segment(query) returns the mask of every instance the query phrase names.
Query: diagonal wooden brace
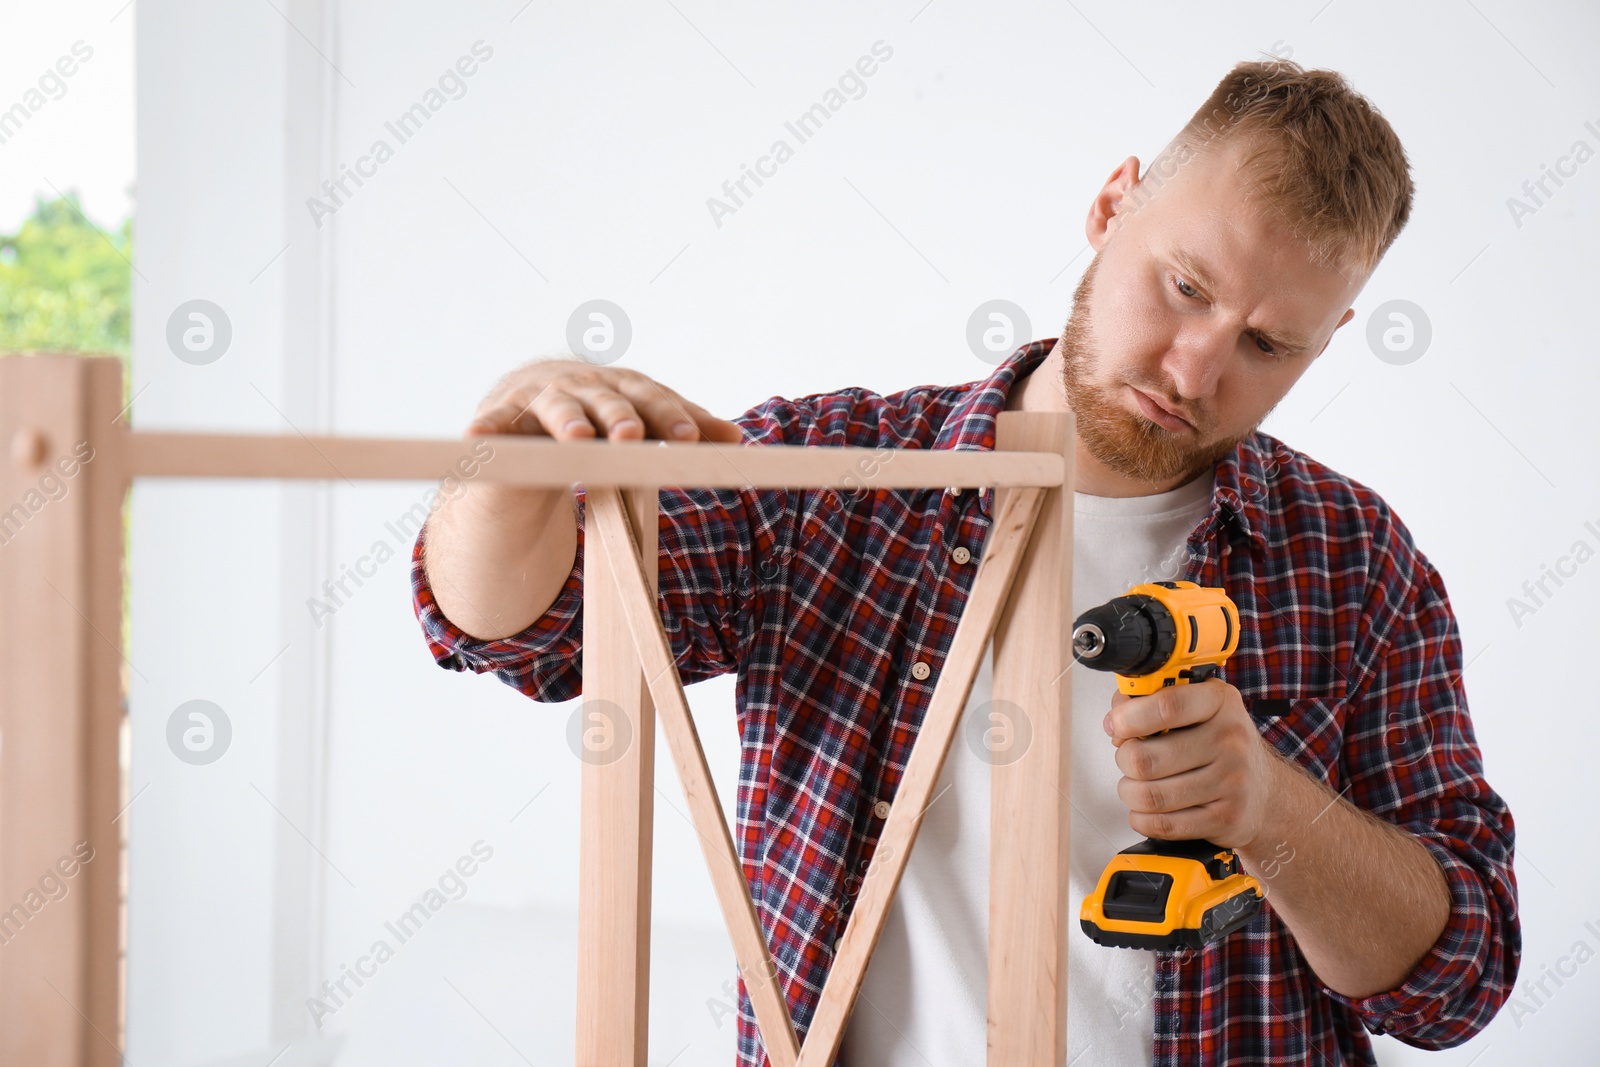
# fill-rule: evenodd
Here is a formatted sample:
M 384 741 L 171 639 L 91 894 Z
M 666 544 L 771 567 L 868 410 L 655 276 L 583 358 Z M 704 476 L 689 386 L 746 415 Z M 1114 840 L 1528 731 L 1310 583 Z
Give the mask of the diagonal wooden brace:
M 874 950 L 966 704 L 973 681 L 1013 583 L 1044 493 L 1039 488 L 1018 488 L 997 505 L 998 516 L 991 529 L 977 575 L 953 637 L 952 644 L 905 769 L 870 866 L 843 935 L 802 1050 L 799 1067 L 828 1067 L 834 1060 L 867 966 Z
M 794 1067 L 799 1051 L 795 1032 L 773 961 L 740 864 L 644 570 L 633 525 L 628 521 L 618 489 L 598 486 L 587 489 L 586 520 L 601 550 L 588 558 L 601 557 L 615 579 L 635 648 L 657 708 L 715 890 L 752 1003 L 772 1067 Z M 586 582 L 594 575 L 586 560 Z

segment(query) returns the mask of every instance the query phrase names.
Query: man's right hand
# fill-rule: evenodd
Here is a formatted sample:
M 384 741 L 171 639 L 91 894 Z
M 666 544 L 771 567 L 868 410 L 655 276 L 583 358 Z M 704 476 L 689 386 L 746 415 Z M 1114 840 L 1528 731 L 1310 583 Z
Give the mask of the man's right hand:
M 597 367 L 581 360 L 565 359 L 531 363 L 507 374 L 481 402 L 465 435 L 527 433 L 569 441 L 600 436 L 618 440 L 648 439 L 737 443 L 743 438 L 738 424 L 716 417 L 640 372 L 625 368 Z
M 527 628 L 551 607 L 572 568 L 576 552 L 577 525 L 573 491 L 521 487 L 469 481 L 451 498 L 439 497 L 427 522 L 424 567 L 438 607 L 452 623 L 475 639 L 508 637 Z M 499 434 L 543 435 L 559 441 L 649 439 L 738 443 L 743 436 L 739 425 L 716 417 L 643 374 L 627 368 L 599 367 L 577 359 L 552 359 L 524 365 L 504 376 L 480 403 L 463 437 Z

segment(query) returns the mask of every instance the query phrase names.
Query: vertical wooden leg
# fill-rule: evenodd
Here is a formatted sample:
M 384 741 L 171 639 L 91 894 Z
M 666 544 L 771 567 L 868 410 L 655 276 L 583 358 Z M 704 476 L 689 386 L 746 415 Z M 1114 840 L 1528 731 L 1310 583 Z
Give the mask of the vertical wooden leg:
M 587 495 L 587 526 L 599 536 L 587 543 L 596 553 L 603 551 L 619 583 L 637 654 L 645 671 L 696 833 L 750 999 L 771 1067 L 794 1067 L 798 1054 L 797 1037 L 773 959 L 736 850 L 672 655 L 655 597 L 650 593 L 638 546 L 617 489 L 595 488 Z
M 655 710 L 633 641 L 617 575 L 601 548 L 593 522 L 585 528 L 582 720 L 574 741 L 582 767 L 576 1064 L 580 1067 L 646 1067 L 648 1008 Z M 658 488 L 622 491 L 648 580 L 652 599 L 657 589 Z
M 119 359 L 52 356 L 0 357 L 0 686 L 0 1063 L 50 1067 L 117 1065 L 121 1059 L 121 883 L 119 731 L 124 712 L 122 674 L 123 427 L 112 423 L 122 407 L 122 368 Z
M 997 450 L 1060 451 L 1067 461 L 1065 484 L 1047 491 L 1018 575 L 994 636 L 993 695 L 997 746 L 992 763 L 988 995 L 988 1064 L 1009 1067 L 1056 1067 L 1065 1060 L 1067 948 L 1072 917 L 1068 892 L 1071 707 L 1070 655 L 1074 420 L 1070 413 L 1002 412 L 997 425 Z M 1018 490 L 998 489 L 993 512 L 998 515 L 1006 495 Z

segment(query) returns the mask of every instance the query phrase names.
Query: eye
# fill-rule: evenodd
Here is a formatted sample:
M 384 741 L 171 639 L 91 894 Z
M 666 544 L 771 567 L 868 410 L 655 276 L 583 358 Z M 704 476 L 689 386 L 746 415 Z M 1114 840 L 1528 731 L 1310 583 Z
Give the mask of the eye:
M 1195 299 L 1200 298 L 1199 292 L 1178 275 L 1172 275 L 1172 281 L 1175 289 L 1186 298 Z M 1255 339 L 1259 349 L 1263 354 L 1276 356 L 1281 354 L 1265 337 L 1257 336 Z

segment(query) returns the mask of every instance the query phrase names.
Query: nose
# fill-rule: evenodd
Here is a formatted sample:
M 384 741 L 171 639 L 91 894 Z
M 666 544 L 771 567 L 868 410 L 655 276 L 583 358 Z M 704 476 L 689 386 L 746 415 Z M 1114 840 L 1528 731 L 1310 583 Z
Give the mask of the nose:
M 1234 339 L 1223 331 L 1195 324 L 1185 326 L 1173 341 L 1162 364 L 1163 370 L 1187 408 L 1192 411 L 1197 403 L 1209 399 L 1214 393 L 1227 359 L 1231 356 Z

